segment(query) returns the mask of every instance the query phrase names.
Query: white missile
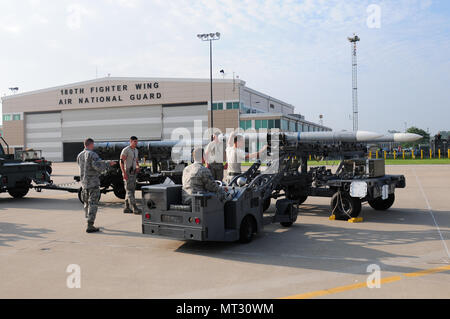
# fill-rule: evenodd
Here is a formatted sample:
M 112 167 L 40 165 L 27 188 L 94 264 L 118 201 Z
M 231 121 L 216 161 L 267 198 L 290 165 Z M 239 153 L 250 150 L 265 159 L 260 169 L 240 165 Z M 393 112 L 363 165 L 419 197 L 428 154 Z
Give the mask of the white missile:
M 396 142 L 400 143 L 405 142 L 414 142 L 419 140 L 423 138 L 422 136 L 417 134 L 411 133 L 393 133 L 395 134 L 384 135 L 374 140 L 373 142 Z
M 375 140 L 383 136 L 383 134 L 373 132 L 365 131 L 342 131 L 340 132 L 294 132 L 296 133 L 287 132 L 283 133 L 286 137 L 289 142 L 305 143 L 324 142 L 367 142 Z

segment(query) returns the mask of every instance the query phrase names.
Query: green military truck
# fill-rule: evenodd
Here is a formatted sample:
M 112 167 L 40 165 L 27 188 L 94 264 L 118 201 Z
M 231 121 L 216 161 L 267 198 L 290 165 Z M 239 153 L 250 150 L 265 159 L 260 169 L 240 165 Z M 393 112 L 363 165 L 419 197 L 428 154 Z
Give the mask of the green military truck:
M 30 150 L 17 151 L 15 155 L 15 159 L 25 162 L 33 162 L 38 164 L 44 168 L 51 176 L 52 172 L 52 162 L 47 160 L 42 156 L 42 152 L 41 150 L 37 150 L 29 149 Z
M 31 162 L 25 162 L 20 160 L 14 159 L 14 155 L 9 155 L 9 146 L 1 136 L 0 138 L 7 148 L 8 152 L 6 153 L 0 141 L 0 193 L 7 192 L 14 198 L 22 198 L 27 195 L 30 189 L 33 188 L 32 182 L 39 184 L 44 184 L 50 182 L 50 176 L 44 167 L 37 163 Z

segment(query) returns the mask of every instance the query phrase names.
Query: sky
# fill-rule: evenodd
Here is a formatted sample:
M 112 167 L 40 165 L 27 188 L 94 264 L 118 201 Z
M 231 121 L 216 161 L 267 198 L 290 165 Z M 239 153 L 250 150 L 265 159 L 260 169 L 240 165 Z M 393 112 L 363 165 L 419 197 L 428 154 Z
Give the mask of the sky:
M 114 77 L 162 77 L 209 78 L 209 46 L 195 36 L 200 33 L 221 32 L 221 39 L 214 42 L 214 77 L 221 78 L 219 71 L 225 70 L 227 79 L 234 74 L 246 82 L 248 86 L 294 105 L 297 112 L 305 115 L 307 120 L 318 122 L 320 113 L 324 115 L 324 124 L 336 130 L 352 130 L 352 92 L 351 49 L 347 37 L 355 33 L 361 38 L 358 47 L 359 129 L 382 132 L 389 130 L 403 131 L 405 127 L 415 126 L 434 133 L 440 130 L 450 130 L 450 1 L 442 0 L 357 0 L 353 1 L 323 0 L 274 0 L 268 1 L 246 0 L 97 0 L 93 1 L 37 0 L 8 1 L 2 0 L 0 4 L 0 95 L 10 94 L 9 87 L 17 87 L 23 92 L 93 79 L 110 75 Z

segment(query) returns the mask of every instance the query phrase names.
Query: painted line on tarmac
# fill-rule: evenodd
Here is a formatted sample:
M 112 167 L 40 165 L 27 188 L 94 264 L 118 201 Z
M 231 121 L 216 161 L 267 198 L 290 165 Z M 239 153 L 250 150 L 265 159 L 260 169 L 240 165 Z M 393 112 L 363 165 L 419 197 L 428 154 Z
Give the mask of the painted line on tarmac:
M 321 290 L 300 294 L 279 298 L 282 299 L 306 299 L 319 297 L 338 293 L 348 291 L 364 288 L 368 288 L 366 282 L 359 283 L 350 285 L 336 287 L 328 289 Z M 385 284 L 399 281 L 403 279 L 428 275 L 441 272 L 450 271 L 450 265 L 445 266 L 409 273 L 405 273 L 401 275 L 388 277 L 384 278 L 380 280 L 380 284 Z
M 433 213 L 432 208 L 428 199 L 425 193 L 415 168 L 414 167 L 414 172 L 418 185 L 423 197 L 424 197 L 427 207 L 428 210 L 433 220 L 440 237 L 442 242 L 448 258 L 450 258 L 450 254 L 446 243 L 442 234 L 439 226 L 437 222 Z

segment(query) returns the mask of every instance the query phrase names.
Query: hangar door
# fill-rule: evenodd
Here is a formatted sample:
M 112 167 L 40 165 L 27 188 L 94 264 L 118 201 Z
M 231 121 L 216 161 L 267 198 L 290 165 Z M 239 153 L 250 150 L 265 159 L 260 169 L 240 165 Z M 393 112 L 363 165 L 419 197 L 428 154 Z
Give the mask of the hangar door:
M 208 127 L 208 116 L 207 103 L 203 104 L 196 104 L 188 105 L 184 104 L 174 105 L 163 105 L 163 139 L 167 140 L 174 139 L 178 139 L 177 135 L 172 136 L 172 133 L 176 133 L 173 131 L 178 128 L 186 128 L 191 134 L 192 138 L 194 138 L 194 121 L 201 121 L 201 134 L 204 134 L 204 132 Z
M 136 136 L 141 140 L 160 140 L 162 128 L 161 122 L 162 106 L 139 106 L 135 107 L 105 108 L 99 109 L 72 110 L 62 111 L 62 134 L 64 143 L 77 142 L 81 142 L 90 137 L 97 141 L 127 141 L 132 135 Z
M 61 128 L 61 112 L 55 113 L 47 113 L 25 114 L 25 132 L 26 148 L 38 150 L 42 150 L 42 156 L 51 161 L 62 161 L 63 159 L 62 143 L 61 139 L 62 135 Z

